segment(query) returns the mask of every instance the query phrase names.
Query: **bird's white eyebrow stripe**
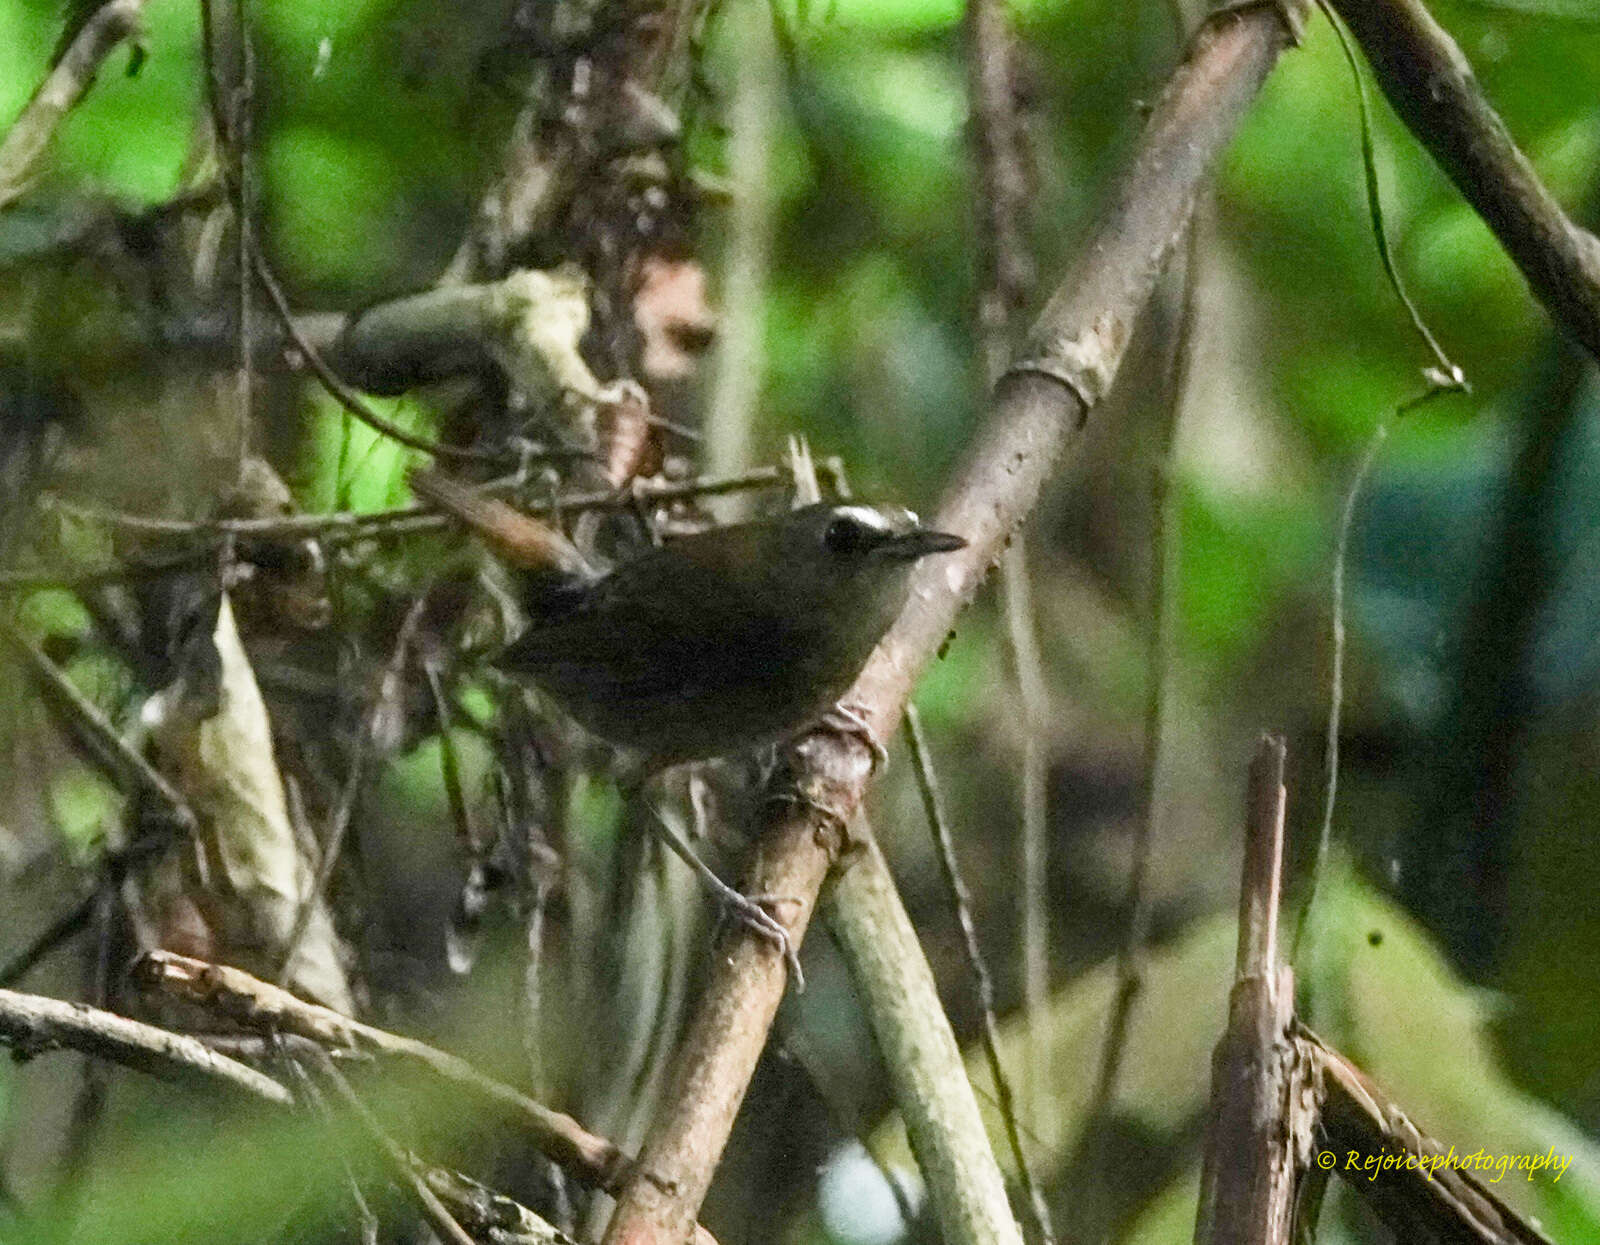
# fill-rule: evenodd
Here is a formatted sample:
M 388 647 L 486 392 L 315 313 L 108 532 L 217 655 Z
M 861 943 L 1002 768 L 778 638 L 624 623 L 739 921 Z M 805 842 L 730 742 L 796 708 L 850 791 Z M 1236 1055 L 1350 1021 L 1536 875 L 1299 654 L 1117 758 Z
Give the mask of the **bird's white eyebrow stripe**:
M 865 526 L 880 532 L 886 532 L 890 530 L 890 525 L 888 521 L 881 513 L 869 507 L 857 506 L 841 507 L 838 513 L 840 517 L 848 517 Z

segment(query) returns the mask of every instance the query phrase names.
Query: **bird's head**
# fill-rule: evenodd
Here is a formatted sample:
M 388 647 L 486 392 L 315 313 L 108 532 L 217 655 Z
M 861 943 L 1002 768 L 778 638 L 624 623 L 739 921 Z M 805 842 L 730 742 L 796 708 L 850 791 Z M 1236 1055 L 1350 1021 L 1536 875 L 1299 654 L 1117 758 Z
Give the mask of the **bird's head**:
M 816 503 L 789 512 L 773 521 L 780 534 L 784 554 L 793 561 L 812 561 L 833 567 L 843 574 L 863 573 L 874 567 L 904 566 L 930 554 L 956 550 L 966 546 L 964 538 L 925 527 L 914 513 L 900 506 L 841 503 Z
M 820 503 L 796 509 L 762 523 L 759 541 L 766 546 L 757 557 L 771 592 L 814 601 L 819 609 L 863 612 L 862 625 L 886 627 L 903 605 L 912 567 L 922 557 L 963 548 L 963 538 L 923 526 L 913 512 L 895 505 Z

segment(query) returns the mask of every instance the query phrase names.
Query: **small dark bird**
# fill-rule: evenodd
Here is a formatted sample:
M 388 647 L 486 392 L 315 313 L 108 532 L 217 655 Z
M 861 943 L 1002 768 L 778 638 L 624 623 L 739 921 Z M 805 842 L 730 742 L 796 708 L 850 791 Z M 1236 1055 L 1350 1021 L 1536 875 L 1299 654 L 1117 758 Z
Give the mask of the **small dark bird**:
M 782 740 L 828 717 L 842 718 L 881 754 L 881 746 L 850 710 L 837 704 L 907 601 L 912 567 L 919 558 L 964 547 L 963 538 L 923 527 L 911 511 L 891 506 L 812 504 L 775 517 L 711 529 L 677 539 L 601 573 L 551 527 L 434 472 L 414 471 L 415 491 L 473 528 L 503 560 L 522 570 L 531 622 L 494 661 L 505 673 L 532 680 L 572 717 L 602 739 L 643 753 L 648 766 L 639 786 L 665 767 Z M 658 814 L 649 823 L 653 832 L 691 867 L 727 910 L 771 942 L 784 955 L 797 988 L 804 988 L 800 964 L 786 929 L 764 905 L 728 886 Z
M 769 518 L 688 534 L 599 574 L 551 528 L 429 471 L 412 476 L 416 491 L 473 527 L 504 558 L 525 568 L 558 574 L 557 586 L 536 593 L 529 627 L 494 660 L 500 670 L 532 680 L 580 724 L 607 741 L 643 752 L 654 768 L 720 755 L 789 737 L 830 713 L 907 601 L 912 566 L 923 557 L 964 547 L 963 538 L 922 526 L 914 514 L 902 507 L 819 503 Z

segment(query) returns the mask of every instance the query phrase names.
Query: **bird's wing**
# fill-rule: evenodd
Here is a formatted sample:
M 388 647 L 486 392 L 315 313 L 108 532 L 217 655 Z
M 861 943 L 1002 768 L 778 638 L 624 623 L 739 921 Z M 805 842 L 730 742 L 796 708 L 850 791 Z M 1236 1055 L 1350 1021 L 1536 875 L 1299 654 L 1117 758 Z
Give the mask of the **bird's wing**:
M 782 657 L 785 642 L 781 620 L 756 614 L 727 590 L 726 577 L 692 561 L 655 552 L 622 565 L 569 608 L 534 620 L 495 662 L 504 669 L 524 671 L 545 682 L 583 692 L 627 699 L 689 694 L 721 683 L 750 679 Z

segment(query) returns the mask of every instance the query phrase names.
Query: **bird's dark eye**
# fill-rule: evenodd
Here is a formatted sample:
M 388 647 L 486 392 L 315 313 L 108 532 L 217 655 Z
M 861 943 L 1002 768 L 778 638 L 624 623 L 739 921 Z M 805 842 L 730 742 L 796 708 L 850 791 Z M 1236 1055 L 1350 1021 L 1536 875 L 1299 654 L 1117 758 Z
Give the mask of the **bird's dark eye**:
M 823 540 L 826 549 L 833 554 L 848 555 L 861 552 L 870 547 L 880 534 L 874 529 L 857 519 L 849 516 L 841 516 L 834 519 L 825 530 Z

